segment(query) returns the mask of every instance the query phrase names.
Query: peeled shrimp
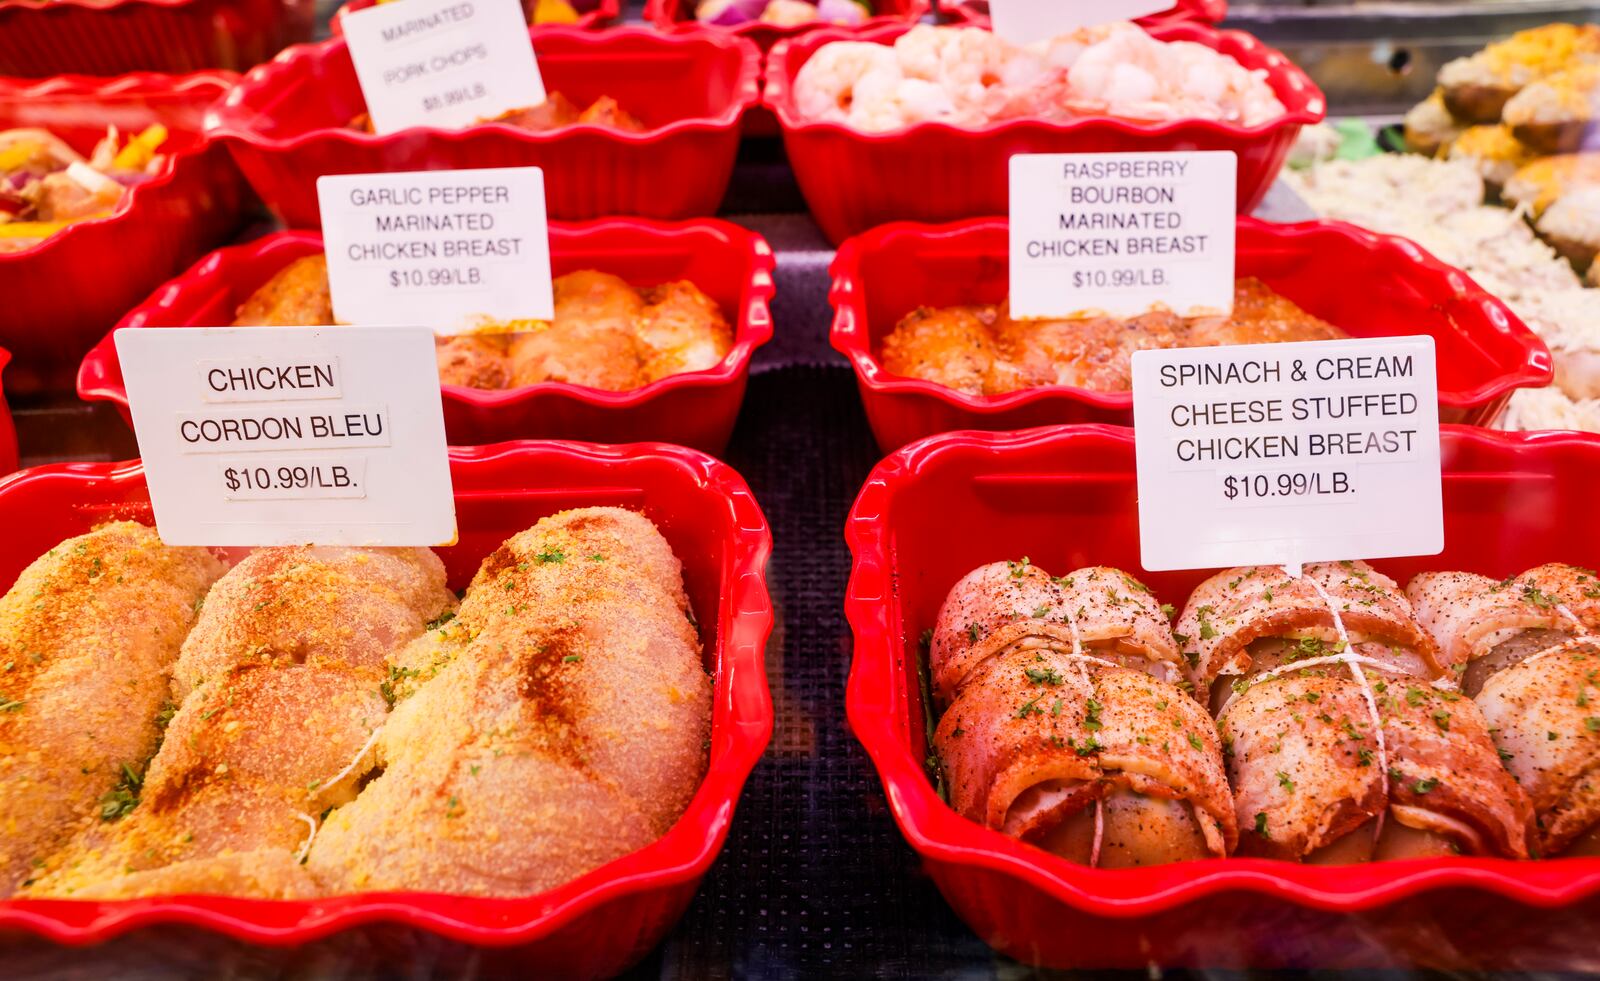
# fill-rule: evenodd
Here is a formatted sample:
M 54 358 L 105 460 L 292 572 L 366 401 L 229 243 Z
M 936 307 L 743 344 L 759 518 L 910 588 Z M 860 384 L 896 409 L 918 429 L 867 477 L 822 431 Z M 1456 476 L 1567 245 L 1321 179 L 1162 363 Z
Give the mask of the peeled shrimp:
M 849 122 L 856 100 L 857 89 L 865 83 L 869 88 L 883 84 L 887 80 L 899 81 L 903 76 L 892 48 L 873 43 L 842 41 L 824 45 L 804 64 L 796 77 L 794 92 L 797 110 L 803 117 L 822 121 Z

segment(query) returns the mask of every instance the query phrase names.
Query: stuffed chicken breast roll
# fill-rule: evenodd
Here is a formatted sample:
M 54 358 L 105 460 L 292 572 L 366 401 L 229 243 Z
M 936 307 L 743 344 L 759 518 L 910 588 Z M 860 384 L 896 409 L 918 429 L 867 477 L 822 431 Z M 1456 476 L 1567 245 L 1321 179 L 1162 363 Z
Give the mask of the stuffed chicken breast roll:
M 1342 641 L 1335 614 L 1349 643 L 1375 659 L 1392 660 L 1400 670 L 1436 675 L 1441 669 L 1432 638 L 1414 621 L 1409 602 L 1396 583 L 1362 561 L 1309 564 L 1297 578 L 1276 566 L 1237 567 L 1217 573 L 1195 588 L 1177 624 L 1177 634 L 1192 669 L 1197 690 L 1203 692 L 1221 676 L 1247 675 L 1265 654 L 1280 660 L 1287 655 L 1320 656 Z M 1294 652 L 1285 646 L 1285 640 L 1307 642 Z
M 1414 577 L 1406 588 L 1418 620 L 1436 640 L 1442 658 L 1467 694 L 1476 696 L 1491 675 L 1544 649 L 1566 642 L 1581 626 L 1572 616 L 1563 615 L 1560 602 L 1540 588 L 1531 574 L 1502 581 L 1467 572 L 1427 572 Z
M 1250 639 L 1222 662 L 1236 674 L 1229 685 L 1214 687 L 1211 698 L 1229 752 L 1228 771 L 1241 831 L 1241 854 L 1325 864 L 1457 852 L 1525 857 L 1528 802 L 1512 781 L 1505 780 L 1485 724 L 1465 697 L 1433 686 L 1438 655 L 1395 583 L 1361 562 L 1308 566 L 1298 579 L 1272 568 L 1233 569 L 1197 588 L 1180 622 L 1200 631 L 1201 651 L 1230 634 Z M 1241 595 L 1254 580 L 1254 602 L 1227 602 L 1219 598 Z
M 312 883 L 294 862 L 317 830 L 318 816 L 328 805 L 354 797 L 354 783 L 340 778 L 348 763 L 358 756 L 387 713 L 388 654 L 423 632 L 430 621 L 454 607 L 442 564 L 429 549 L 287 548 L 259 549 L 239 563 L 213 590 L 180 656 L 172 687 L 183 698 L 159 751 L 119 818 L 88 827 L 51 860 L 31 895 L 112 898 L 171 892 L 219 892 L 242 895 L 292 896 L 311 893 Z
M 0 898 L 36 876 L 45 859 L 83 823 L 97 820 L 103 807 L 114 805 L 118 785 L 143 769 L 160 736 L 158 717 L 167 701 L 171 670 L 208 587 L 224 570 L 223 564 L 203 549 L 165 547 L 151 528 L 131 522 L 116 522 L 67 540 L 28 566 L 0 601 L 0 869 Z
M 1526 796 L 1502 769 L 1487 723 L 1470 700 L 1415 678 L 1367 669 L 1357 681 L 1342 664 L 1297 670 L 1250 686 L 1227 707 L 1220 720 L 1241 833 L 1239 854 L 1327 864 L 1447 854 L 1471 854 L 1525 859 L 1531 810 Z
M 671 827 L 696 792 L 707 767 L 712 685 L 703 667 L 678 560 L 660 531 L 642 515 L 615 508 L 590 508 L 555 514 L 509 540 L 482 563 L 454 622 L 404 653 L 398 704 L 376 742 L 373 764 L 378 771 L 353 802 L 334 810 L 310 851 L 308 868 L 327 891 L 374 889 L 422 889 L 474 895 L 524 895 L 556 886 L 649 843 Z
M 1475 699 L 1495 736 L 1505 766 L 1529 794 L 1537 816 L 1536 851 L 1542 857 L 1561 855 L 1600 855 L 1600 642 L 1586 636 L 1543 651 L 1489 676 Z
M 1025 561 L 982 566 L 956 584 L 941 610 L 931 656 L 935 682 L 949 700 L 933 743 L 950 785 L 952 806 L 964 816 L 1076 862 L 1109 868 L 1223 856 L 1235 842 L 1235 828 L 1214 725 L 1198 703 L 1165 676 L 1178 677 L 1177 653 L 1162 609 L 1142 583 L 1118 570 L 1095 566 L 1054 578 Z
M 990 658 L 1007 651 L 1051 648 L 1072 651 L 1075 643 L 1084 652 L 1175 683 L 1181 680 L 1179 654 L 1166 613 L 1143 584 L 1130 575 L 1108 567 L 1087 567 L 1057 578 L 1024 559 L 993 563 L 975 569 L 953 586 L 938 614 L 930 648 L 930 665 L 935 693 L 947 705 L 975 670 Z

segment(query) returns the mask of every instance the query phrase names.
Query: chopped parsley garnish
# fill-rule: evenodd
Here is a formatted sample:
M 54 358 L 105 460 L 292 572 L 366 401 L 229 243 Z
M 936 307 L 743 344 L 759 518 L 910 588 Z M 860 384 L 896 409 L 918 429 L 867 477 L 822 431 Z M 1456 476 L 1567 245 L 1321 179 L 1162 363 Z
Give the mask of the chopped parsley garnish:
M 1039 709 L 1036 704 L 1043 695 L 1038 695 L 1019 707 L 1015 714 L 1015 718 L 1022 719 L 1026 719 L 1032 714 L 1043 714 L 1043 710 Z
M 1200 737 L 1191 731 L 1186 733 L 1187 740 L 1194 749 L 1199 750 L 1203 748 L 1203 744 Z
M 1439 785 L 1439 780 L 1434 778 L 1428 778 L 1418 781 L 1413 788 L 1414 792 L 1420 795 L 1424 795 L 1435 789 Z
M 1083 757 L 1091 755 L 1100 751 L 1104 747 L 1092 736 L 1087 739 L 1083 745 L 1077 747 L 1075 751 L 1078 756 Z
M 1163 617 L 1169 620 L 1173 617 L 1176 611 L 1174 606 L 1169 603 L 1163 603 L 1160 607 L 1160 611 Z
M 1209 619 L 1209 615 L 1213 612 L 1213 608 L 1207 604 L 1198 608 L 1197 615 L 1200 628 L 1200 640 L 1208 640 L 1214 638 L 1217 634 Z
M 118 783 L 101 798 L 100 819 L 105 822 L 113 822 L 125 816 L 137 807 L 144 776 L 125 763 L 121 767 Z
M 1295 787 L 1295 783 L 1286 772 L 1278 771 L 1276 776 L 1280 786 L 1288 793 L 1294 793 Z
M 1093 698 L 1088 698 L 1086 705 L 1084 727 L 1091 732 L 1098 731 L 1103 728 L 1099 715 L 1104 706 Z
M 1023 556 L 1020 561 L 1008 561 L 1007 564 L 1012 579 L 1020 579 L 1024 577 L 1032 564 L 1028 556 Z
M 1406 701 L 1408 705 L 1413 707 L 1420 706 L 1424 700 L 1424 693 L 1418 688 L 1413 686 L 1407 688 L 1406 697 Z
M 581 655 L 575 654 L 569 654 L 562 658 L 563 663 L 574 663 L 581 662 L 582 658 Z
M 1433 712 L 1431 717 L 1436 725 L 1442 732 L 1449 732 L 1450 713 L 1441 709 Z
M 1267 816 L 1265 812 L 1256 812 L 1254 820 L 1254 829 L 1255 833 L 1265 840 L 1270 840 L 1267 825 Z
M 566 556 L 563 550 L 558 549 L 554 549 L 537 553 L 535 557 L 540 564 L 564 563 Z
M 425 626 L 426 630 L 430 631 L 438 629 L 455 618 L 457 614 L 453 611 L 446 611 L 437 617 L 427 622 Z
M 0 692 L 0 712 L 19 712 L 23 707 L 25 703 L 24 701 L 11 698 Z
M 1592 716 L 1584 718 L 1585 727 L 1588 731 L 1595 732 L 1600 732 L 1600 717 Z
M 1064 679 L 1054 667 L 1038 668 L 1025 668 L 1025 675 L 1031 682 L 1038 684 L 1059 685 Z

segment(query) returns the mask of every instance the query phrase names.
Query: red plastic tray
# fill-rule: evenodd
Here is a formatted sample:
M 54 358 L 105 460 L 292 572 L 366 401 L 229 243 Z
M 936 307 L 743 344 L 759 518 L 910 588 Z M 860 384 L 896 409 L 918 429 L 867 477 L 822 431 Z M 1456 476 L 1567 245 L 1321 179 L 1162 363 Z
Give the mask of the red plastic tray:
M 577 20 L 568 26 L 578 29 L 591 30 L 615 21 L 620 17 L 620 0 L 601 0 L 595 9 L 578 15 Z M 330 20 L 330 33 L 336 37 L 342 36 L 342 19 L 347 13 L 365 9 L 374 5 L 378 0 L 351 0 L 336 9 Z M 537 0 L 522 0 L 525 16 L 532 23 L 533 9 Z
M 880 26 L 908 25 L 918 21 L 931 12 L 933 5 L 932 0 L 874 0 L 874 9 L 879 12 L 857 27 L 842 27 L 817 23 L 783 27 L 760 23 L 745 24 L 728 28 L 701 25 L 693 16 L 697 0 L 646 0 L 643 17 L 660 29 L 700 29 L 731 34 L 750 39 L 765 53 L 779 41 L 825 28 L 852 33 Z
M 1238 211 L 1251 212 L 1275 178 L 1302 125 L 1318 122 L 1325 116 L 1325 98 L 1309 77 L 1282 55 L 1241 31 L 1220 31 L 1192 22 L 1167 22 L 1149 31 L 1162 40 L 1192 40 L 1228 54 L 1249 69 L 1262 69 L 1288 112 L 1274 120 L 1251 128 L 1193 119 L 1151 125 L 1103 117 L 1077 119 L 1062 123 L 1023 118 L 967 128 L 931 121 L 884 133 L 863 133 L 838 123 L 801 120 L 795 109 L 792 84 L 800 68 L 823 43 L 848 39 L 890 44 L 910 27 L 892 24 L 860 33 L 818 30 L 775 46 L 768 58 L 763 104 L 777 115 L 794 174 L 817 222 L 833 243 L 885 222 L 905 220 L 936 222 L 1008 213 L 1008 159 L 1018 153 L 1229 150 L 1238 154 Z
M 243 70 L 274 55 L 286 45 L 310 39 L 315 5 L 311 0 L 25 0 L 0 0 L 0 71 L 0 75 L 40 77 L 67 74 L 113 75 L 139 71 L 185 73 L 208 69 Z
M 1136 20 L 1147 28 L 1173 21 L 1185 20 L 1215 25 L 1223 20 L 1227 12 L 1227 0 L 1178 0 L 1172 8 Z M 988 0 L 968 0 L 964 2 L 951 0 L 940 4 L 941 11 L 953 18 L 955 23 L 989 27 Z
M 982 563 L 1028 555 L 1040 567 L 1059 572 L 1106 563 L 1140 575 L 1161 599 L 1179 606 L 1209 571 L 1142 573 L 1139 557 L 1132 430 L 1082 425 L 1001 433 L 951 433 L 918 442 L 888 457 L 870 475 L 847 522 L 846 536 L 855 558 L 845 606 L 857 642 L 847 692 L 847 718 L 879 770 L 893 817 L 958 915 L 986 942 L 1021 961 L 1061 968 L 1174 966 L 1335 968 L 1389 966 L 1594 970 L 1600 966 L 1593 927 L 1600 915 L 1600 859 L 1557 859 L 1537 862 L 1452 858 L 1333 867 L 1233 858 L 1131 870 L 1099 870 L 1080 867 L 960 817 L 938 797 L 923 770 L 926 748 L 917 662 L 919 633 L 933 624 L 942 598 L 959 577 Z M 1443 427 L 1446 551 L 1441 556 L 1374 562 L 1402 582 L 1423 569 L 1469 569 L 1500 578 L 1547 561 L 1600 564 L 1600 523 L 1588 484 L 1600 467 L 1600 439 L 1573 433 L 1501 434 L 1459 427 Z
M 0 343 L 14 355 L 10 387 L 14 393 L 68 387 L 82 355 L 140 298 L 236 230 L 246 189 L 225 150 L 201 143 L 202 112 L 233 85 L 232 73 L 213 72 L 182 76 L 139 74 L 110 79 L 65 76 L 41 82 L 0 79 L 0 129 L 34 126 L 48 129 L 86 153 L 113 122 L 126 133 L 158 121 L 168 126 L 170 162 L 160 175 L 132 189 L 121 208 L 107 218 L 78 222 L 28 250 L 0 256 Z
M 1447 266 L 1406 239 L 1375 234 L 1341 222 L 1321 221 L 1281 225 L 1241 216 L 1236 227 L 1237 273 L 1257 276 L 1302 307 L 1358 337 L 1427 333 L 1436 339 L 1441 421 L 1483 425 L 1497 416 L 1515 388 L 1547 385 L 1552 377 L 1551 357 L 1545 345 L 1504 305 L 1455 268 Z M 918 307 L 1001 302 L 1008 290 L 1008 227 L 1005 219 L 983 219 L 940 226 L 900 223 L 884 226 L 845 242 L 834 259 L 831 298 L 835 311 L 830 343 L 853 363 L 869 421 L 885 452 L 933 433 L 959 429 L 1006 430 L 1053 423 L 1099 422 L 1132 424 L 1132 395 L 1052 385 L 996 396 L 970 396 L 928 381 L 891 375 L 879 366 L 876 351 L 901 318 Z
M 398 924 L 502 950 L 491 963 L 532 976 L 590 977 L 618 973 L 654 946 L 679 917 L 722 846 L 744 781 L 768 742 L 774 717 L 764 671 L 764 646 L 774 621 L 763 571 L 772 543 L 764 516 L 742 479 L 727 466 L 693 450 L 656 444 L 609 447 L 560 442 L 529 442 L 450 451 L 461 542 L 440 552 L 456 589 L 466 585 L 481 559 L 510 535 L 563 508 L 611 504 L 638 509 L 656 522 L 684 564 L 686 585 L 700 621 L 707 668 L 715 674 L 709 773 L 683 816 L 660 840 L 562 886 L 527 898 L 485 899 L 422 893 L 362 894 L 299 902 L 194 896 L 111 902 L 30 900 L 0 901 L 0 932 L 18 928 L 64 944 L 96 943 L 136 928 L 161 924 L 188 925 L 263 944 L 293 946 L 344 930 Z M 7 589 L 23 566 L 62 539 L 114 517 L 150 521 L 143 471 L 134 464 L 63 464 L 24 471 L 0 482 L 0 524 L 9 530 L 0 547 L 0 582 Z M 389 933 L 382 949 L 404 950 Z
M 381 136 L 349 129 L 347 123 L 366 109 L 344 40 L 291 48 L 271 62 L 253 69 L 207 119 L 208 133 L 226 145 L 261 198 L 291 227 L 320 227 L 315 181 L 326 174 L 537 165 L 545 169 L 548 214 L 556 220 L 585 220 L 613 214 L 675 219 L 713 214 L 722 200 L 736 155 L 742 114 L 757 103 L 760 53 L 750 41 L 706 32 L 663 34 L 638 26 L 597 31 L 545 26 L 529 29 L 545 85 L 582 105 L 608 94 L 652 129 L 638 134 L 587 124 L 534 134 L 499 123 L 454 130 L 417 128 Z
M 773 294 L 771 249 L 759 235 L 729 223 L 707 219 L 677 225 L 615 218 L 594 223 L 551 226 L 551 263 L 555 274 L 595 267 L 642 286 L 683 278 L 695 283 L 719 304 L 735 330 L 734 348 L 717 368 L 672 376 L 628 392 L 609 392 L 556 381 L 493 392 L 454 385 L 443 387 L 447 438 L 456 446 L 520 438 L 572 438 L 614 443 L 659 439 L 719 454 L 728 440 L 742 403 L 752 352 L 771 338 L 772 329 L 768 302 Z M 219 326 L 231 323 L 238 306 L 285 265 L 299 257 L 323 251 L 319 232 L 282 232 L 212 253 L 128 314 L 119 327 Z M 127 395 L 113 338 L 109 332 L 82 362 L 77 391 L 84 400 L 110 400 L 128 421 Z
M 0 384 L 0 476 L 17 469 L 18 461 L 18 446 L 15 431 L 7 404 L 5 400 L 3 384 Z M 3 383 L 4 371 L 10 359 L 9 352 L 0 347 L 0 383 Z

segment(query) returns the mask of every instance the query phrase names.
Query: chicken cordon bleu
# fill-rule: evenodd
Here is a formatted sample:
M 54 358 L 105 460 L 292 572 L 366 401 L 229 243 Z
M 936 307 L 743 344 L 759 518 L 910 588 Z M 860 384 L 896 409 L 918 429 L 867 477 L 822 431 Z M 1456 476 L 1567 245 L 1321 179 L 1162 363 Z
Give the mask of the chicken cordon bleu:
M 117 811 L 130 783 L 137 784 L 157 743 L 172 669 L 207 588 L 224 572 L 223 564 L 203 549 L 166 547 L 147 526 L 121 521 L 66 540 L 27 567 L 0 601 L 0 898 L 35 878 L 48 858 L 80 826 L 98 822 L 103 813 Z
M 151 529 L 123 522 L 66 542 L 30 567 L 0 604 L 0 650 L 8 656 L 0 715 L 5 789 L 0 836 L 11 892 L 34 898 L 117 899 L 193 892 L 291 900 L 388 888 L 478 895 L 528 895 L 556 886 L 656 840 L 678 820 L 706 775 L 711 729 L 711 690 L 679 561 L 658 528 L 637 512 L 591 507 L 557 514 L 509 539 L 486 559 L 460 602 L 430 549 L 276 546 L 250 552 L 230 572 L 206 550 L 164 548 Z
M 397 703 L 357 778 L 368 781 L 354 801 L 333 811 L 310 849 L 308 869 L 325 892 L 420 889 L 475 895 L 526 895 L 566 882 L 661 836 L 684 811 L 706 771 L 712 697 L 677 558 L 656 527 L 637 513 L 614 508 L 589 508 L 555 514 L 508 541 L 482 563 L 453 621 L 400 653 L 394 664 Z
M 733 348 L 733 331 L 715 301 L 687 280 L 637 289 L 616 275 L 585 269 L 560 276 L 552 282 L 556 317 L 549 323 L 533 321 L 497 326 L 492 330 L 437 338 L 436 349 L 441 383 L 483 389 L 505 389 L 547 382 L 561 382 L 612 391 L 628 391 L 676 374 L 707 370 L 719 364 Z M 239 307 L 234 326 L 308 326 L 334 323 L 325 257 L 313 254 L 293 261 L 257 290 Z
M 1131 389 L 1131 356 L 1136 350 L 1335 339 L 1347 336 L 1344 331 L 1308 313 L 1258 279 L 1247 276 L 1236 281 L 1233 312 L 1228 316 L 1186 318 L 1160 309 L 1128 320 L 1099 316 L 1070 319 L 1012 319 L 1007 304 L 918 309 L 902 319 L 881 344 L 880 361 L 885 372 L 930 381 L 969 395 L 992 395 L 1058 384 L 1111 393 Z
M 138 804 L 117 821 L 91 823 L 45 863 L 28 895 L 87 898 L 114 898 L 192 892 L 288 897 L 314 894 L 313 884 L 298 863 L 326 808 L 355 797 L 354 781 L 334 779 L 382 723 L 388 708 L 382 689 L 388 675 L 387 657 L 456 605 L 439 559 L 428 549 L 317 548 L 279 547 L 255 550 L 214 585 L 178 659 L 171 686 L 178 709 L 142 783 Z

